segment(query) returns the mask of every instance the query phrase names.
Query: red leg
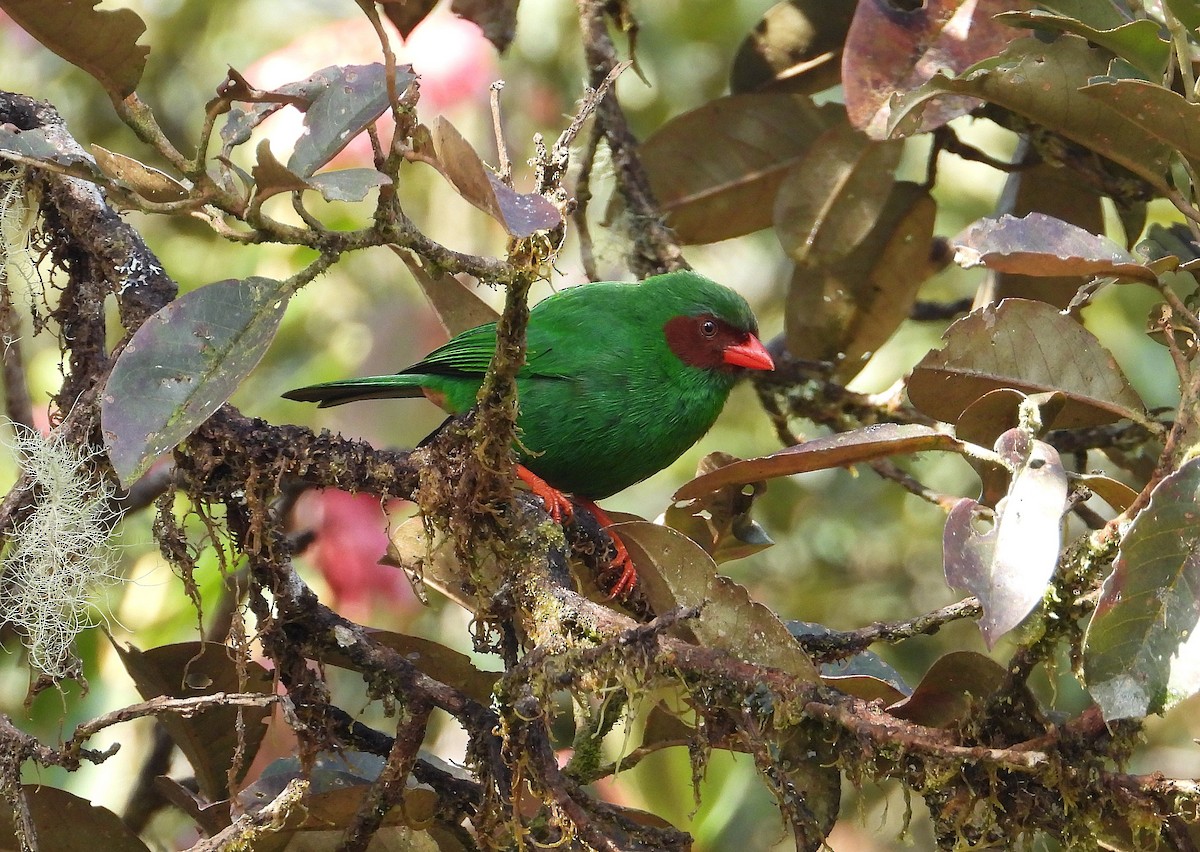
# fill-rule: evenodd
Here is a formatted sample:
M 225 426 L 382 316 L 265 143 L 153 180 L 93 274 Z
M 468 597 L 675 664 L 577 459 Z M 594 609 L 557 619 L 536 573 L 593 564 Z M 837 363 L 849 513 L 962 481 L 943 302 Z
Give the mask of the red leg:
M 563 492 L 554 488 L 524 466 L 517 464 L 516 469 L 516 474 L 530 489 L 537 496 L 542 499 L 546 509 L 554 521 L 561 524 L 563 520 L 572 518 L 574 513 L 572 504 Z
M 587 508 L 611 539 L 615 552 L 610 564 L 621 569 L 621 573 L 618 579 L 609 591 L 609 598 L 621 598 L 628 594 L 636 586 L 637 578 L 636 570 L 626 548 L 620 538 L 610 529 L 614 524 L 613 520 L 593 501 L 582 498 L 577 498 L 580 504 Z

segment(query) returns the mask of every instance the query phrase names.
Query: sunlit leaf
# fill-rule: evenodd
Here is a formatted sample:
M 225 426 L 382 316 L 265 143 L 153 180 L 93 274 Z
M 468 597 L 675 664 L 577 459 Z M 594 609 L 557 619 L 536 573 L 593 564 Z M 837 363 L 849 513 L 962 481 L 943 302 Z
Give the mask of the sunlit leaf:
M 1107 30 L 1115 28 L 1132 20 L 1132 14 L 1124 0 L 1039 0 L 1038 5 L 1056 14 L 1078 20 L 1090 27 L 1099 30 Z
M 835 105 L 816 108 L 807 97 L 783 94 L 748 94 L 718 98 L 668 121 L 646 139 L 639 150 L 656 198 L 671 227 L 685 244 L 714 242 L 769 227 L 777 190 L 791 167 L 800 162 L 823 131 L 844 120 L 843 110 Z
M 1190 641 L 1200 615 L 1200 459 L 1192 459 L 1161 481 L 1153 491 L 1148 505 L 1137 515 L 1123 539 L 1111 576 L 1106 580 L 1085 638 L 1084 665 L 1086 685 L 1108 720 L 1139 717 L 1163 711 L 1200 690 L 1200 644 Z
M 0 5 L 16 23 L 50 50 L 93 76 L 116 101 L 122 99 L 134 92 L 143 72 L 149 52 L 148 47 L 136 43 L 146 29 L 144 21 L 129 8 L 102 10 L 94 8 L 99 0 L 5 0 Z
M 38 849 L 56 852 L 92 852 L 102 849 L 106 852 L 149 852 L 148 847 L 122 821 L 115 813 L 68 792 L 45 784 L 30 784 L 21 788 L 37 833 Z M 13 826 L 14 812 L 10 807 L 0 808 L 0 850 L 15 852 L 24 848 L 17 840 Z
M 842 63 L 842 76 L 847 110 L 852 124 L 877 140 L 888 137 L 893 95 L 916 90 L 936 72 L 959 72 L 996 53 L 1018 36 L 1017 31 L 993 20 L 994 15 L 1025 4 L 999 0 L 932 0 L 903 10 L 887 0 L 860 0 L 847 37 Z M 930 130 L 974 108 L 978 102 L 969 98 L 943 98 L 923 114 L 919 130 Z
M 215 643 L 186 642 L 142 651 L 133 646 L 115 646 L 122 662 L 142 697 L 147 700 L 159 696 L 187 698 L 224 692 L 255 692 L 269 695 L 274 693 L 272 677 L 259 663 L 247 663 L 247 683 L 240 685 L 236 667 L 226 646 Z M 268 707 L 217 707 L 188 718 L 175 714 L 162 714 L 158 719 L 191 763 L 202 792 L 211 802 L 228 797 L 228 773 L 238 746 L 237 718 L 245 720 L 244 751 L 239 778 L 248 769 L 266 731 L 265 721 L 270 714 Z
M 730 82 L 731 94 L 740 94 L 761 91 L 785 91 L 803 94 L 812 94 L 835 85 L 840 79 L 840 56 L 855 6 L 850 0 L 786 0 L 771 7 L 742 43 L 733 61 Z
M 816 255 L 796 265 L 789 288 L 786 310 L 786 328 L 789 352 L 797 357 L 836 363 L 836 375 L 846 382 L 859 372 L 876 349 L 886 342 L 907 317 L 921 285 L 934 271 L 931 255 L 936 205 L 926 189 L 908 181 L 893 184 L 890 194 L 867 236 L 846 257 L 830 262 Z
M 108 177 L 127 187 L 150 202 L 163 203 L 180 200 L 188 196 L 188 188 L 166 173 L 120 153 L 110 151 L 98 145 L 92 145 L 92 152 L 101 171 Z
M 1133 79 L 1099 81 L 1083 87 L 1080 91 L 1085 96 L 1143 132 L 1149 144 L 1177 152 L 1195 164 L 1200 164 L 1200 104 L 1191 103 L 1175 92 L 1158 84 Z
M 666 525 L 681 532 L 702 547 L 718 564 L 752 555 L 773 545 L 773 541 L 762 527 L 751 518 L 750 514 L 754 499 L 766 486 L 759 484 L 748 486 L 732 486 L 685 502 L 672 504 L 663 515 Z M 739 460 L 724 453 L 712 453 L 702 459 L 697 468 L 697 476 Z
M 786 253 L 797 262 L 813 257 L 824 263 L 832 263 L 854 251 L 872 229 L 889 197 L 903 145 L 897 142 L 875 142 L 849 125 L 838 125 L 823 133 L 804 157 L 790 169 L 780 186 L 775 200 L 774 217 L 775 231 Z
M 192 291 L 160 309 L 138 329 L 114 365 L 101 397 L 101 420 L 105 444 L 115 470 L 126 487 L 136 480 L 159 455 L 175 446 L 222 405 L 263 357 L 283 316 L 287 296 L 280 282 L 259 277 L 221 281 Z
M 1123 276 L 1156 283 L 1158 278 L 1153 271 L 1107 237 L 1090 233 L 1079 227 L 1039 212 L 1032 212 L 1021 218 L 1005 215 L 995 219 L 980 219 L 951 240 L 958 261 L 964 268 L 981 265 L 992 269 L 1035 276 L 1077 275 L 1081 277 L 1100 275 Z
M 1123 512 L 1131 506 L 1138 496 L 1138 492 L 1121 482 L 1102 474 L 1078 474 L 1073 477 L 1074 481 L 1086 487 L 1103 500 L 1111 507 L 1119 512 Z
M 683 629 L 693 634 L 703 646 L 723 649 L 748 662 L 778 668 L 804 680 L 817 681 L 817 671 L 783 624 L 768 608 L 750 598 L 745 588 L 716 573 L 714 562 L 696 543 L 671 528 L 643 521 L 616 523 L 610 528 L 625 544 L 637 568 L 639 586 L 657 613 L 684 607 L 698 607 L 701 615 L 687 621 Z
M 994 526 L 983 534 L 974 528 L 976 501 L 964 498 L 949 512 L 944 533 L 943 552 L 947 583 L 967 590 L 980 599 L 984 612 L 978 624 L 990 649 L 1000 637 L 1017 626 L 1041 600 L 1058 558 L 1061 541 L 1061 518 L 1066 505 L 1067 477 L 1056 449 L 1040 441 L 1033 441 L 1015 428 L 1002 435 L 996 445 L 997 452 L 1006 457 L 1022 454 L 1006 496 L 996 507 Z
M 918 424 L 887 424 L 869 425 L 860 429 L 811 440 L 766 456 L 734 462 L 693 479 L 678 489 L 673 498 L 677 500 L 691 499 L 721 488 L 747 484 L 776 477 L 854 464 L 891 456 L 937 450 L 964 453 L 977 450 L 987 455 L 987 450 L 971 447 L 948 433 Z
M 983 61 L 954 79 L 938 73 L 923 86 L 893 100 L 887 135 L 907 135 L 926 127 L 921 115 L 930 99 L 947 93 L 971 95 L 998 105 L 1062 135 L 1140 175 L 1157 187 L 1164 187 L 1164 177 L 1173 149 L 1119 110 L 1107 107 L 1103 91 L 1089 94 L 1081 90 L 1094 78 L 1108 73 L 1110 53 L 1091 47 L 1081 37 L 1066 35 L 1049 44 L 1028 37 L 1012 43 L 1000 56 Z
M 1097 29 L 1074 18 L 1050 13 L 1040 10 L 1019 12 L 1007 12 L 998 16 L 998 20 L 1013 25 L 1051 32 L 1065 32 L 1084 37 L 1093 44 L 1104 47 L 1126 60 L 1146 74 L 1156 78 L 1161 77 L 1170 55 L 1171 48 L 1169 42 L 1160 37 L 1160 24 L 1148 19 L 1127 22 L 1110 29 Z
M 1140 422 L 1146 422 L 1142 403 L 1110 355 L 1089 331 L 1051 306 L 1035 301 L 1012 299 L 977 310 L 952 324 L 943 336 L 945 347 L 930 352 L 914 369 L 907 384 L 910 401 L 924 412 L 945 422 L 956 422 L 966 408 L 992 389 L 1013 388 L 1028 394 L 1059 391 L 1067 398 L 1061 413 L 1051 422 L 1043 424 L 1048 428 L 1069 428 L 1108 423 L 1124 417 Z

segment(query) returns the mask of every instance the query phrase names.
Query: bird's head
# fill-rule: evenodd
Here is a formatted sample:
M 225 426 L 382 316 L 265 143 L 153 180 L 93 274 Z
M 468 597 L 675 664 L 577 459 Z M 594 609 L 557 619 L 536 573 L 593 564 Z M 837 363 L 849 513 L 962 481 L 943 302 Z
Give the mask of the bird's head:
M 704 313 L 696 315 L 681 315 L 668 320 L 664 327 L 668 347 L 683 363 L 694 367 L 731 372 L 747 369 L 769 371 L 774 369 L 773 360 L 757 336 L 757 327 L 743 328 L 711 313 Z

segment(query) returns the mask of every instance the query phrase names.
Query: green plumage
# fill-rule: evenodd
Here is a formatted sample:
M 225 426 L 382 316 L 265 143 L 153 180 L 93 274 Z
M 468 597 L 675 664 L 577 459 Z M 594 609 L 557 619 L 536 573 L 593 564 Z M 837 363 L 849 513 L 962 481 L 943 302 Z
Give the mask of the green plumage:
M 568 289 L 544 299 L 531 310 L 527 331 L 527 362 L 518 375 L 520 462 L 555 488 L 591 499 L 602 499 L 664 469 L 697 441 L 712 426 L 741 370 L 690 366 L 671 350 L 663 328 L 673 317 L 711 315 L 742 332 L 757 334 L 757 324 L 747 303 L 733 291 L 691 272 L 676 272 L 650 278 L 640 284 L 600 283 Z M 495 346 L 495 324 L 487 324 L 460 334 L 416 364 L 394 375 L 358 378 L 301 388 L 284 395 L 289 399 L 317 402 L 323 407 L 363 399 L 422 396 L 426 390 L 444 397 L 443 408 L 455 415 L 473 406 Z

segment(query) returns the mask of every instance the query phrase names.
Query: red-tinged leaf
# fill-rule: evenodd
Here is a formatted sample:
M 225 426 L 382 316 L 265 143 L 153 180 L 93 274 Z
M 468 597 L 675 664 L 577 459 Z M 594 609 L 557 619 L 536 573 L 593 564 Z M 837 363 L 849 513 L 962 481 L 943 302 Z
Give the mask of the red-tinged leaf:
M 136 43 L 146 29 L 144 21 L 130 9 L 99 10 L 94 8 L 99 0 L 3 0 L 3 9 L 20 26 L 50 50 L 93 76 L 115 100 L 121 100 L 134 92 L 144 70 L 150 48 Z
M 839 83 L 842 48 L 856 4 L 850 0 L 787 0 L 771 7 L 742 43 L 733 61 L 730 80 L 731 94 L 740 94 L 764 91 L 783 91 L 810 95 Z
M 100 169 L 106 176 L 151 202 L 164 203 L 180 200 L 187 197 L 190 191 L 185 186 L 169 175 L 125 155 L 110 151 L 98 145 L 92 145 L 92 152 Z
M 124 487 L 133 483 L 158 456 L 177 445 L 227 400 L 264 355 L 281 321 L 289 293 L 281 282 L 258 277 L 244 280 L 225 280 L 194 290 L 160 309 L 138 329 L 114 365 L 101 397 L 102 430 L 108 455 Z
M 453 0 L 451 10 L 455 15 L 475 23 L 501 54 L 505 52 L 515 36 L 519 0 Z
M 815 108 L 807 97 L 783 94 L 751 94 L 719 98 L 668 121 L 646 139 L 639 151 L 660 207 L 681 241 L 688 243 L 710 243 L 770 227 L 777 190 L 790 168 L 802 160 L 823 131 L 845 121 L 842 109 L 834 104 Z
M 891 191 L 872 228 L 856 250 L 832 262 L 815 255 L 796 265 L 788 292 L 786 323 L 788 350 L 797 357 L 837 363 L 836 376 L 847 382 L 863 368 L 873 353 L 888 340 L 907 317 L 921 285 L 935 270 L 931 257 L 936 206 L 927 189 L 903 180 L 891 186 Z
M 389 108 L 387 73 L 384 64 L 374 63 L 360 66 L 330 66 L 309 77 L 311 102 L 305 111 L 304 124 L 307 131 L 298 139 L 287 165 L 290 170 L 307 178 L 329 161 Z M 398 66 L 394 90 L 401 96 L 417 77 L 408 66 Z
M 135 647 L 114 645 L 139 694 L 146 700 L 163 695 L 175 698 L 186 698 L 225 692 L 250 692 L 273 694 L 273 676 L 257 663 L 247 663 L 247 683 L 240 684 L 236 667 L 227 648 L 219 643 L 190 642 L 156 647 L 143 652 Z M 257 707 L 216 707 L 187 719 L 175 714 L 163 714 L 159 720 L 191 764 L 202 793 L 212 802 L 228 797 L 228 773 L 238 747 L 237 721 L 240 715 L 244 722 L 244 750 L 239 777 L 247 770 L 266 731 L 265 721 L 270 713 L 270 709 Z
M 1044 424 L 1047 428 L 1069 428 L 1109 423 L 1123 417 L 1147 424 L 1143 405 L 1113 359 L 1094 336 L 1080 324 L 1045 303 L 1010 298 L 999 304 L 986 306 L 953 323 L 943 335 L 944 349 L 931 351 L 914 369 L 908 381 L 908 395 L 913 404 L 929 415 L 947 422 L 957 422 L 964 410 L 987 393 L 1000 388 L 1012 388 L 1029 395 L 1045 392 L 1061 392 L 1067 400 L 1057 418 Z
M 842 76 L 847 110 L 852 124 L 875 139 L 887 139 L 892 95 L 916 90 L 936 72 L 960 73 L 976 63 L 999 52 L 1017 36 L 1017 31 L 993 20 L 994 15 L 1026 4 L 992 0 L 930 0 L 911 10 L 900 9 L 888 0 L 860 0 L 847 37 L 842 64 Z M 972 110 L 979 102 L 969 98 L 943 99 L 925 112 L 919 130 L 928 131 Z
M 1007 12 L 997 16 L 997 20 L 1009 25 L 1018 26 L 1054 33 L 1068 32 L 1086 38 L 1089 42 L 1106 48 L 1144 73 L 1155 78 L 1161 78 L 1170 55 L 1171 47 L 1169 42 L 1160 36 L 1161 26 L 1158 22 L 1148 19 L 1129 21 L 1108 29 L 1098 29 L 1074 18 L 1039 10 Z
M 1059 134 L 1125 167 L 1157 187 L 1165 187 L 1164 178 L 1173 149 L 1118 110 L 1107 107 L 1105 101 L 1082 92 L 1092 78 L 1106 75 L 1112 56 L 1106 51 L 1090 47 L 1084 39 L 1066 34 L 1048 45 L 1036 39 L 1021 39 L 1010 45 L 1000 56 L 983 61 L 954 79 L 938 73 L 919 89 L 897 97 L 892 106 L 887 135 L 906 135 L 924 127 L 921 114 L 930 100 L 947 93 L 971 95 L 996 104 Z
M 1123 539 L 1112 573 L 1106 581 L 1085 637 L 1084 668 L 1086 685 L 1107 720 L 1141 717 L 1164 711 L 1200 690 L 1200 646 L 1192 640 L 1200 612 L 1200 459 L 1192 459 L 1157 484 L 1145 509 L 1137 515 Z
M 815 258 L 824 264 L 833 263 L 854 251 L 871 231 L 890 195 L 903 146 L 901 142 L 875 142 L 848 125 L 838 125 L 822 134 L 803 158 L 788 173 L 779 188 L 774 207 L 774 229 L 786 253 L 797 262 Z
M 454 277 L 444 273 L 432 275 L 414 259 L 405 254 L 402 258 L 436 313 L 439 321 L 450 337 L 499 319 L 499 314 L 469 287 Z
M 782 622 L 766 607 L 750 598 L 745 588 L 716 573 L 716 564 L 697 544 L 673 529 L 644 521 L 615 523 L 610 529 L 626 546 L 637 569 L 639 587 L 657 613 L 684 607 L 697 607 L 701 612 L 697 618 L 688 620 L 680 631 L 692 634 L 703 646 L 723 649 L 750 663 L 778 668 L 806 681 L 815 682 L 819 677 L 816 669 Z
M 932 664 L 911 695 L 887 707 L 890 715 L 930 727 L 951 727 L 963 721 L 971 711 L 986 702 L 1003 684 L 1006 678 L 1006 671 L 1004 667 L 985 655 L 970 651 L 954 651 L 941 656 Z
M 766 456 L 735 462 L 695 478 L 678 489 L 674 496 L 675 500 L 691 499 L 722 488 L 753 483 L 761 480 L 865 462 L 886 457 L 934 450 L 989 455 L 987 450 L 969 445 L 950 434 L 919 424 L 876 424 L 852 431 L 811 440 Z
M 464 199 L 499 222 L 510 235 L 521 238 L 555 227 L 561 223 L 561 214 L 551 202 L 537 193 L 522 194 L 506 186 L 486 168 L 476 152 L 448 120 L 440 115 L 435 122 L 432 134 L 437 166 Z
M 22 793 L 37 833 L 38 849 L 56 852 L 149 852 L 148 847 L 122 821 L 116 814 L 64 790 L 41 784 L 22 786 Z M 13 824 L 15 813 L 11 807 L 0 808 L 0 849 L 16 851 L 24 848 L 17 840 Z
M 1067 477 L 1056 449 L 1040 441 L 1032 441 L 1023 433 L 1013 428 L 1000 437 L 996 445 L 997 453 L 1010 462 L 1018 462 L 1008 493 L 995 510 L 995 525 L 984 534 L 974 528 L 976 501 L 967 499 L 959 501 L 949 513 L 942 542 L 946 580 L 953 587 L 966 589 L 978 597 L 984 609 L 979 625 L 989 649 L 1000 637 L 1017 626 L 1041 600 L 1058 559 L 1061 542 L 1061 519 L 1066 505 Z
M 1152 283 L 1158 282 L 1154 271 L 1107 237 L 1090 233 L 1079 227 L 1039 212 L 1032 212 L 1021 218 L 1008 215 L 995 219 L 978 220 L 951 240 L 959 264 L 967 268 L 980 265 L 1000 271 L 1035 276 L 1077 275 L 1082 278 L 1100 275 L 1135 278 Z

